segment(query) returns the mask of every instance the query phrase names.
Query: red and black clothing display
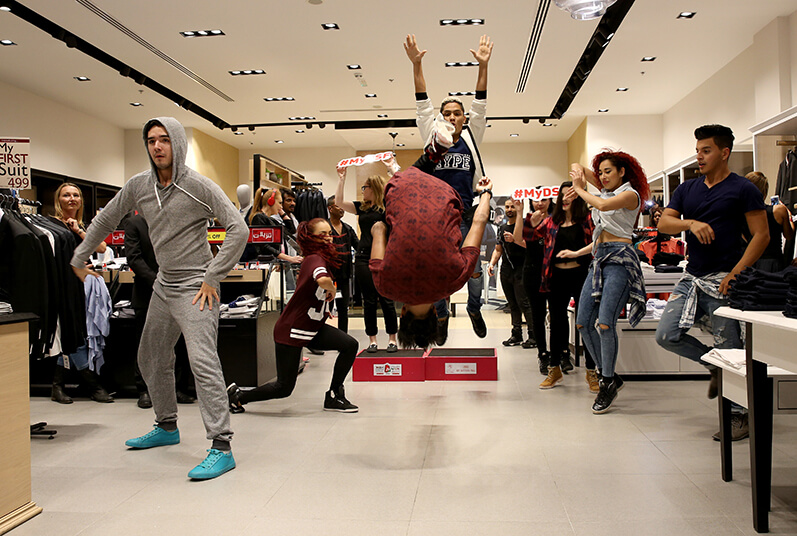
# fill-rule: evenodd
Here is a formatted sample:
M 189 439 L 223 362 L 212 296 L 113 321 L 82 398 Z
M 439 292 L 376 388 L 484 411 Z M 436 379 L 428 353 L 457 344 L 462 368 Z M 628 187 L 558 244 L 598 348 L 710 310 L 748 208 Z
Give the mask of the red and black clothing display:
M 387 185 L 385 194 L 387 221 L 390 232 L 383 260 L 371 260 L 370 264 L 375 286 L 382 295 L 411 305 L 432 303 L 449 296 L 463 287 L 474 272 L 480 253 L 478 247 L 467 247 L 460 249 L 462 238 L 460 227 L 462 212 L 462 203 L 458 194 L 451 186 L 411 166 L 408 170 L 397 173 Z

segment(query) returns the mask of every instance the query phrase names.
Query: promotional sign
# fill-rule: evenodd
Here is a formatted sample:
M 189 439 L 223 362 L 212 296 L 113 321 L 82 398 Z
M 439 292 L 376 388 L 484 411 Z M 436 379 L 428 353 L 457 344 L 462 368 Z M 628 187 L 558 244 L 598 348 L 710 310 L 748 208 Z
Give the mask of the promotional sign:
M 373 369 L 373 376 L 402 376 L 402 364 L 393 364 L 385 363 L 383 364 L 374 364 Z
M 343 159 L 338 163 L 337 167 L 347 168 L 353 166 L 361 166 L 365 164 L 368 164 L 386 160 L 394 154 L 390 151 L 380 153 Z
M 0 137 L 0 188 L 7 188 L 21 190 L 31 189 L 30 143 L 30 138 L 6 138 Z
M 254 227 L 249 229 L 249 234 L 248 243 L 256 244 L 275 243 L 281 243 L 282 237 L 282 229 L 278 227 Z M 208 228 L 207 237 L 209 243 L 216 245 L 223 243 L 226 233 L 225 229 L 220 227 Z M 125 230 L 115 230 L 105 238 L 106 245 L 120 246 L 124 245 Z
M 469 374 L 474 375 L 478 374 L 477 363 L 445 363 L 445 374 Z
M 119 246 L 124 246 L 125 230 L 116 230 L 107 236 L 105 240 L 106 245 Z
M 530 199 L 537 201 L 544 199 L 554 199 L 558 196 L 560 187 L 558 186 L 545 186 L 545 187 L 525 189 L 520 188 L 515 190 L 512 197 L 519 200 L 526 199 Z

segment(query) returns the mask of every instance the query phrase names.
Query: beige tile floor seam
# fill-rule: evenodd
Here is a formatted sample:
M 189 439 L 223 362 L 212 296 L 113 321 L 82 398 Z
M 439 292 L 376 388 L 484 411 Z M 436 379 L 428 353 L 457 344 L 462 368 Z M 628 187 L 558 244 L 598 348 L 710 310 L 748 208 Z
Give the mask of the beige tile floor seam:
M 32 420 L 47 420 L 60 432 L 54 441 L 33 439 L 33 497 L 46 511 L 10 533 L 14 536 L 49 534 L 72 536 L 160 534 L 237 535 L 264 533 L 356 536 L 360 535 L 537 534 L 602 536 L 752 534 L 749 479 L 749 448 L 746 441 L 734 445 L 735 481 L 726 484 L 719 478 L 719 446 L 709 438 L 716 429 L 716 402 L 705 400 L 706 381 L 629 382 L 610 414 L 595 417 L 589 409 L 594 396 L 587 391 L 582 368 L 565 377 L 563 386 L 540 392 L 535 350 L 502 347 L 501 341 L 509 336 L 509 315 L 487 311 L 488 338 L 476 338 L 465 315 L 452 319 L 450 340 L 461 346 L 496 346 L 499 350 L 499 382 L 347 383 L 347 394 L 362 410 L 356 415 L 327 414 L 320 409 L 335 357 L 314 355 L 291 398 L 249 405 L 245 414 L 232 416 L 238 469 L 212 482 L 190 483 L 184 474 L 203 457 L 207 444 L 197 406 L 180 406 L 181 445 L 135 453 L 122 447 L 125 438 L 145 432 L 152 424 L 152 412 L 138 409 L 131 399 L 104 406 L 83 399 L 64 407 L 45 399 L 32 399 Z M 797 418 L 775 416 L 772 534 L 797 534 Z M 364 346 L 362 319 L 351 319 L 351 331 Z M 388 338 L 380 331 L 380 345 Z

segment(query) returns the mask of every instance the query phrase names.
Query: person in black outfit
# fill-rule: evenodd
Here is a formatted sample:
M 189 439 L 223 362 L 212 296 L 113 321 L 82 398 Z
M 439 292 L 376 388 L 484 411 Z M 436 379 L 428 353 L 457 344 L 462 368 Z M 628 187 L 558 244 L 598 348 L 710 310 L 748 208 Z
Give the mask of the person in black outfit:
M 773 204 L 766 204 L 766 199 L 769 189 L 768 180 L 764 174 L 757 171 L 753 171 L 744 176 L 749 180 L 760 190 L 765 202 L 765 207 L 770 239 L 768 246 L 752 267 L 769 272 L 781 272 L 791 261 L 791 251 L 788 256 L 784 255 L 782 236 L 787 243 L 794 238 L 795 233 L 790 211 L 787 206 L 774 200 Z M 744 234 L 747 241 L 751 238 L 750 232 L 746 229 Z
M 497 234 L 498 241 L 492 255 L 488 268 L 488 274 L 492 277 L 498 261 L 502 259 L 500 275 L 501 283 L 510 309 L 512 325 L 512 330 L 510 338 L 503 342 L 503 346 L 516 346 L 522 344 L 523 348 L 533 348 L 537 346 L 532 334 L 533 324 L 531 307 L 522 282 L 526 252 L 524 248 L 514 242 L 513 232 L 517 216 L 517 212 L 512 199 L 506 199 L 504 209 L 508 221 L 500 226 Z M 528 338 L 524 341 L 522 337 L 522 325 L 523 315 L 526 319 L 528 334 Z
M 342 262 L 340 267 L 331 269 L 340 297 L 335 299 L 338 317 L 338 327 L 342 332 L 348 333 L 348 309 L 350 297 L 353 270 L 352 261 L 352 249 L 357 250 L 359 245 L 359 241 L 353 228 L 341 220 L 345 212 L 336 204 L 334 195 L 328 198 L 327 205 L 329 216 L 329 223 L 332 230 L 333 243 L 338 250 Z
M 339 180 L 335 196 L 337 205 L 345 211 L 359 215 L 360 239 L 355 259 L 355 276 L 362 290 L 365 327 L 370 343 L 366 351 L 372 353 L 378 351 L 377 338 L 377 302 L 382 308 L 386 330 L 389 336 L 387 352 L 398 352 L 397 334 L 398 330 L 398 322 L 394 302 L 380 295 L 374 285 L 369 265 L 372 241 L 371 229 L 376 222 L 386 222 L 384 203 L 384 189 L 387 181 L 378 175 L 368 177 L 362 187 L 363 202 L 345 201 L 344 190 L 347 168 L 338 168 Z
M 134 282 L 131 302 L 135 313 L 135 329 L 136 353 L 143 332 L 153 288 L 159 268 L 149 235 L 148 227 L 145 219 L 136 213 L 127 216 L 122 222 L 125 232 L 124 246 L 127 262 L 134 274 Z M 177 402 L 183 404 L 193 403 L 194 398 L 186 393 L 192 390 L 193 378 L 190 368 L 185 340 L 181 335 L 175 348 L 175 378 Z M 152 402 L 136 359 L 135 370 L 135 378 L 137 390 L 139 394 L 138 407 L 145 409 L 152 407 Z

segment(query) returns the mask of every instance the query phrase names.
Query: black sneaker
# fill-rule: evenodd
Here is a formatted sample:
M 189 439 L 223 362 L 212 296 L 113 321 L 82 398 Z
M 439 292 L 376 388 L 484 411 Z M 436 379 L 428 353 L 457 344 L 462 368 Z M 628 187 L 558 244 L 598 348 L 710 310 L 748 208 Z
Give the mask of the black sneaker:
M 530 337 L 522 343 L 522 347 L 525 349 L 532 349 L 537 347 L 537 344 L 535 339 L 531 336 L 528 336 Z
M 332 390 L 327 391 L 325 396 L 324 407 L 324 411 L 334 411 L 348 413 L 354 413 L 358 412 L 358 407 L 347 400 L 344 393 L 344 388 L 341 386 L 336 392 Z
M 480 338 L 485 338 L 487 334 L 487 328 L 481 313 L 480 311 L 473 313 L 469 311 L 468 312 L 475 334 Z
M 387 347 L 386 350 L 388 353 L 396 353 L 398 350 L 398 346 L 395 344 L 397 343 L 390 342 Z
M 522 344 L 523 342 L 521 336 L 518 335 L 513 333 L 510 337 L 510 338 L 501 343 L 505 346 L 517 346 Z
M 749 428 L 748 413 L 741 414 L 731 414 L 731 441 L 738 441 L 749 437 Z M 720 441 L 720 431 L 717 431 L 713 436 L 714 441 Z
M 613 378 L 613 379 L 617 392 L 621 391 L 624 387 L 624 382 L 620 376 L 616 373 L 615 374 Z
M 445 344 L 447 340 L 448 334 L 449 316 L 445 316 L 443 319 L 438 318 L 437 331 L 435 342 L 436 346 L 441 346 Z
M 574 366 L 571 360 L 569 352 L 564 352 L 561 357 L 561 368 L 563 373 L 566 374 L 571 371 L 574 370 Z
M 229 408 L 230 412 L 234 414 L 242 413 L 246 412 L 240 400 L 241 392 L 240 388 L 235 383 L 231 383 L 227 389 Z
M 599 385 L 599 392 L 592 407 L 593 414 L 602 414 L 608 411 L 617 396 L 617 389 L 614 381 L 607 383 L 605 379 L 601 379 Z
M 548 372 L 548 368 L 550 363 L 550 354 L 547 352 L 543 352 L 538 354 L 538 358 L 539 370 L 542 376 L 547 376 Z

